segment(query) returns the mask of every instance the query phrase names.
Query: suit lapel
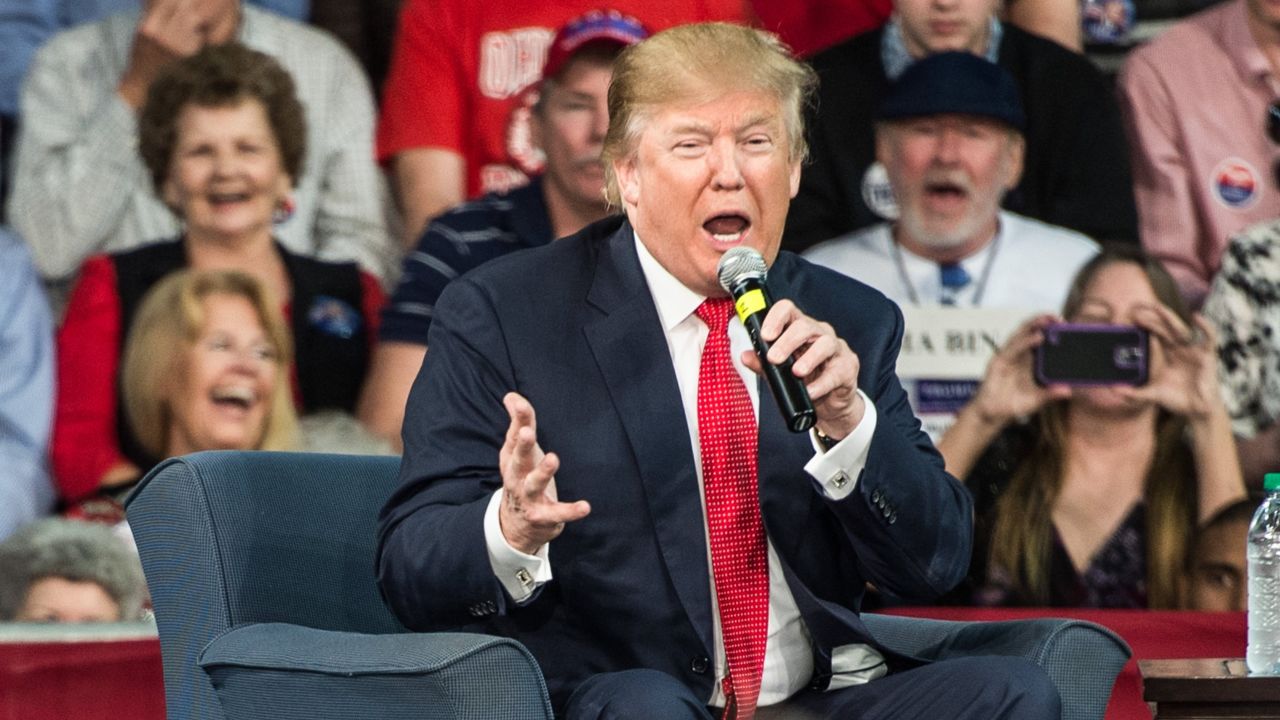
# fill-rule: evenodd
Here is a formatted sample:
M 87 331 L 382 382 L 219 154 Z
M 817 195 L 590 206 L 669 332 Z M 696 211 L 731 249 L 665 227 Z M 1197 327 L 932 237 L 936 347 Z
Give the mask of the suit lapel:
M 663 559 L 682 605 L 710 654 L 713 647 L 709 573 L 702 507 L 689 437 L 677 382 L 662 327 L 636 255 L 631 227 L 626 224 L 602 245 L 588 300 L 602 314 L 583 329 L 629 441 Z

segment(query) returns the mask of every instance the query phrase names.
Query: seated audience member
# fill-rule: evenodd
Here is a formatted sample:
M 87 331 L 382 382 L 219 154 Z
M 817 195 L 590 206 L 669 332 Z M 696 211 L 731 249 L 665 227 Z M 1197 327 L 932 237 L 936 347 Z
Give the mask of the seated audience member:
M 533 145 L 545 158 L 542 172 L 527 186 L 469 201 L 434 220 L 405 261 L 399 283 L 384 311 L 373 366 L 361 400 L 360 415 L 366 425 L 398 446 L 405 403 L 424 356 L 435 303 L 448 281 L 489 260 L 524 248 L 535 247 L 571 234 L 608 214 L 600 152 L 608 122 L 607 96 L 613 59 L 622 48 L 648 35 L 639 23 L 615 15 L 591 13 L 572 20 L 561 28 L 550 47 L 543 80 L 534 90 L 538 94 L 529 118 Z
M 1248 527 L 1259 504 L 1249 499 L 1242 499 L 1216 513 L 1198 529 L 1187 563 L 1188 579 L 1187 609 L 1220 612 L 1238 612 L 1247 610 L 1247 541 Z
M 463 627 L 516 638 L 528 647 L 546 677 L 552 707 L 565 720 L 897 716 L 907 707 L 921 718 L 1052 718 L 1061 713 L 1057 691 L 1042 670 L 1020 657 L 966 657 L 925 664 L 901 662 L 868 635 L 858 615 L 866 581 L 906 599 L 926 601 L 954 586 L 968 568 L 972 504 L 909 412 L 894 370 L 902 323 L 893 305 L 868 286 L 778 250 L 785 216 L 805 158 L 801 108 L 816 78 L 769 34 L 728 23 L 673 27 L 624 50 L 615 62 L 604 151 L 610 199 L 626 210 L 566 238 L 486 264 L 449 285 L 441 295 L 425 365 L 408 402 L 401 486 L 382 511 L 376 564 L 383 596 L 406 626 L 419 631 Z M 716 274 L 722 254 L 734 246 L 759 251 L 778 297 L 761 330 L 777 359 L 791 356 L 814 401 L 815 432 L 790 433 L 769 393 L 758 391 L 761 366 Z
M 141 0 L 4 0 L 0 5 L 0 207 L 8 195 L 9 169 L 19 107 L 19 92 L 33 55 L 53 34 L 69 27 L 101 19 L 113 13 L 138 9 Z M 306 20 L 307 0 L 248 0 L 246 1 L 300 20 Z
M 269 295 L 257 280 L 239 271 L 185 271 L 175 272 L 156 285 L 141 302 L 125 347 L 121 369 L 123 404 L 127 419 L 142 448 L 155 460 L 207 450 L 284 450 L 297 446 L 297 422 L 288 377 L 292 355 L 288 329 Z
M 1219 396 L 1212 330 L 1203 318 L 1191 319 L 1172 280 L 1158 263 L 1129 248 L 1104 251 L 1079 271 L 1062 312 L 1069 322 L 1138 325 L 1150 333 L 1150 379 L 1144 386 L 1040 387 L 1033 378 L 1032 358 L 1052 317 L 1042 316 L 1026 323 L 992 360 L 979 391 L 938 444 L 951 474 L 963 480 L 974 494 L 978 526 L 971 580 L 978 586 L 973 600 L 979 604 L 1173 608 L 1179 606 L 1186 555 L 1195 526 L 1245 495 L 1226 412 Z
M 279 226 L 278 239 L 293 252 L 333 260 L 354 260 L 379 274 L 399 256 L 386 230 L 379 175 L 371 153 L 374 112 L 367 81 L 351 55 L 326 33 L 234 0 L 145 0 L 142 12 L 126 12 L 61 32 L 37 51 L 23 89 L 12 195 L 8 207 L 8 219 L 30 245 L 37 266 L 47 281 L 69 281 L 84 259 L 95 253 L 123 251 L 180 232 L 183 219 L 174 215 L 167 200 L 154 192 L 135 149 L 142 130 L 138 117 L 153 81 L 166 67 L 208 46 L 236 40 L 273 56 L 292 76 L 307 115 L 304 143 L 308 148 L 307 174 L 293 176 L 292 218 Z
M 1216 328 L 1223 395 L 1233 424 L 1243 472 L 1252 490 L 1261 493 L 1263 476 L 1280 466 L 1280 382 L 1280 220 L 1254 226 L 1233 238 L 1222 256 L 1221 267 L 1214 280 L 1204 306 L 1204 314 Z
M 54 398 L 54 358 L 52 325 L 45 295 L 26 248 L 18 237 L 0 227 L 0 541 L 20 527 L 52 510 L 54 496 L 46 463 Z
M 1271 58 L 1280 53 L 1280 7 L 1263 0 L 1230 0 L 1185 19 L 1129 55 L 1116 82 L 1129 138 L 1142 244 L 1149 254 L 1162 262 L 1177 281 L 1183 296 L 1195 308 L 1201 304 L 1218 269 L 1229 238 L 1247 227 L 1280 216 L 1280 195 L 1276 145 L 1280 142 L 1280 108 L 1275 107 L 1280 77 Z
M 1002 68 L 969 52 L 943 52 L 914 63 L 894 84 L 881 104 L 877 121 L 877 160 L 885 169 L 899 208 L 899 218 L 809 248 L 805 257 L 874 286 L 900 305 L 923 309 L 908 313 L 906 329 L 919 343 L 937 327 L 977 329 L 997 339 L 1024 317 L 1059 309 L 1075 273 L 1097 250 L 1096 244 L 1080 234 L 999 209 L 1002 196 L 1017 183 L 1024 159 L 1023 115 L 1015 82 Z M 899 369 L 916 413 L 931 436 L 937 438 L 976 389 L 982 370 L 982 357 L 976 353 L 966 378 L 956 357 L 939 354 L 930 371 L 908 365 Z M 951 308 L 982 308 L 964 315 Z M 1016 311 L 983 314 L 985 310 Z
M 884 167 L 899 208 L 899 217 L 828 241 L 807 250 L 804 257 L 872 285 L 900 304 L 1025 308 L 1030 312 L 1051 312 L 1060 307 L 1076 271 L 1098 251 L 1095 243 L 1081 234 L 1001 210 L 1000 200 L 1019 180 L 1025 157 L 1024 116 L 1014 79 L 1000 67 L 970 53 L 942 52 L 912 65 L 889 90 L 876 115 L 876 158 Z
M 260 282 L 241 272 L 226 270 L 201 271 L 187 270 L 170 274 L 153 287 L 140 304 L 123 351 L 120 386 L 124 425 L 137 444 L 140 461 L 133 466 L 135 479 L 161 459 L 206 450 L 288 450 L 298 446 L 298 423 L 289 386 L 291 343 L 282 317 Z M 125 521 L 120 499 L 133 485 L 129 481 L 104 486 L 68 509 L 69 516 L 109 524 Z
M 820 78 L 819 95 L 810 120 L 811 163 L 802 177 L 800 190 L 789 214 L 785 243 L 793 251 L 895 217 L 896 207 L 881 165 L 875 164 L 874 113 L 894 80 L 921 57 L 944 51 L 968 51 L 1005 67 L 1016 81 L 1026 118 L 1024 172 L 1003 200 L 1004 208 L 1049 223 L 1064 226 L 1101 240 L 1129 240 L 1136 237 L 1136 218 L 1123 129 L 1113 96 L 1102 74 L 1084 56 L 997 19 L 998 0 L 961 0 L 939 4 L 930 0 L 896 0 L 894 15 L 884 28 L 861 35 L 814 56 L 812 63 Z
M 388 166 L 403 217 L 406 245 L 412 244 L 435 216 L 467 199 L 524 185 L 538 169 L 538 157 L 528 140 L 528 108 L 524 106 L 524 90 L 542 78 L 542 65 L 556 30 L 572 18 L 601 6 L 593 1 L 492 3 L 469 0 L 405 0 L 383 97 L 377 132 L 377 157 Z M 656 30 L 687 22 L 714 20 L 747 22 L 750 17 L 745 0 L 607 0 L 605 14 L 613 16 L 625 38 L 637 22 Z
M 287 211 L 293 178 L 298 177 L 305 152 L 303 112 L 288 75 L 272 58 L 237 44 L 212 47 L 170 66 L 154 85 L 141 117 L 140 149 L 157 191 L 185 223 L 181 238 L 89 260 L 83 268 L 58 335 L 58 396 L 52 452 L 56 483 L 64 499 L 75 502 L 102 487 L 132 480 L 154 457 L 135 443 L 129 426 L 119 421 L 116 361 L 144 294 L 167 274 L 180 269 L 237 269 L 257 279 L 274 305 L 284 307 L 296 349 L 296 397 L 302 413 L 331 408 L 353 411 L 365 374 L 384 296 L 376 280 L 352 263 L 329 263 L 293 254 L 273 238 L 276 214 Z
M 143 572 L 136 554 L 112 529 L 98 524 L 61 519 L 45 519 L 28 525 L 0 544 L 0 622 L 115 622 L 141 619 L 147 594 Z

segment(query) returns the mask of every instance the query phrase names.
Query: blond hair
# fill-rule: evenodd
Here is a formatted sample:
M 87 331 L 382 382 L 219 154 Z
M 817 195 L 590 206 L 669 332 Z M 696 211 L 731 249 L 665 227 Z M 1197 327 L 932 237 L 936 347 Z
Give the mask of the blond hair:
M 169 275 L 148 292 L 138 310 L 124 350 L 122 366 L 122 389 L 126 419 L 143 448 L 155 458 L 166 458 L 173 418 L 170 406 L 170 392 L 174 378 L 182 377 L 186 354 L 199 336 L 206 322 L 205 299 L 217 293 L 245 298 L 253 308 L 275 353 L 277 381 L 272 389 L 264 431 L 255 449 L 271 450 L 290 449 L 296 445 L 297 419 L 288 378 L 292 360 L 292 342 L 283 319 L 258 281 L 239 271 L 207 271 L 183 270 Z
M 791 161 L 802 162 L 807 156 L 808 148 L 804 137 L 803 112 L 817 85 L 817 77 L 813 70 L 793 57 L 788 47 L 775 36 L 763 31 L 727 23 L 699 23 L 674 27 L 624 49 L 615 61 L 608 95 L 609 127 L 604 142 L 603 155 L 607 184 L 607 198 L 612 205 L 620 205 L 620 190 L 613 164 L 632 155 L 647 122 L 658 108 L 674 102 L 709 101 L 735 90 L 766 91 L 777 97 L 782 108 Z

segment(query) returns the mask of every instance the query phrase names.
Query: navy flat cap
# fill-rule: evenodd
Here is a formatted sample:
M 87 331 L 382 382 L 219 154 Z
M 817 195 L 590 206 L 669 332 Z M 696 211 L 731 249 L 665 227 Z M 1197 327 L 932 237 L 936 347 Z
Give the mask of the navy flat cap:
M 876 118 L 882 120 L 904 119 L 946 114 L 962 114 L 991 118 L 1019 130 L 1025 129 L 1025 117 L 1016 83 L 1006 70 L 983 58 L 968 52 L 949 51 L 932 55 L 913 63 L 892 85 L 880 105 Z

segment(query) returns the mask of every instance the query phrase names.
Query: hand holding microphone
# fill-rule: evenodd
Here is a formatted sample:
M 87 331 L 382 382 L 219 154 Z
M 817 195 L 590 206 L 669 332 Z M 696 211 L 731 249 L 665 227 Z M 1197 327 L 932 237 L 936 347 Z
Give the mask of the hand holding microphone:
M 783 299 L 774 304 L 766 285 L 767 266 L 762 256 L 754 249 L 740 246 L 727 251 L 720 261 L 717 270 L 719 282 L 734 298 L 738 314 L 751 338 L 756 353 L 743 356 L 744 364 L 765 377 L 787 425 L 794 432 L 805 432 L 816 425 L 825 434 L 837 440 L 847 436 L 861 420 L 866 408 L 857 390 L 858 358 L 828 324 L 819 322 L 801 312 L 790 300 Z

